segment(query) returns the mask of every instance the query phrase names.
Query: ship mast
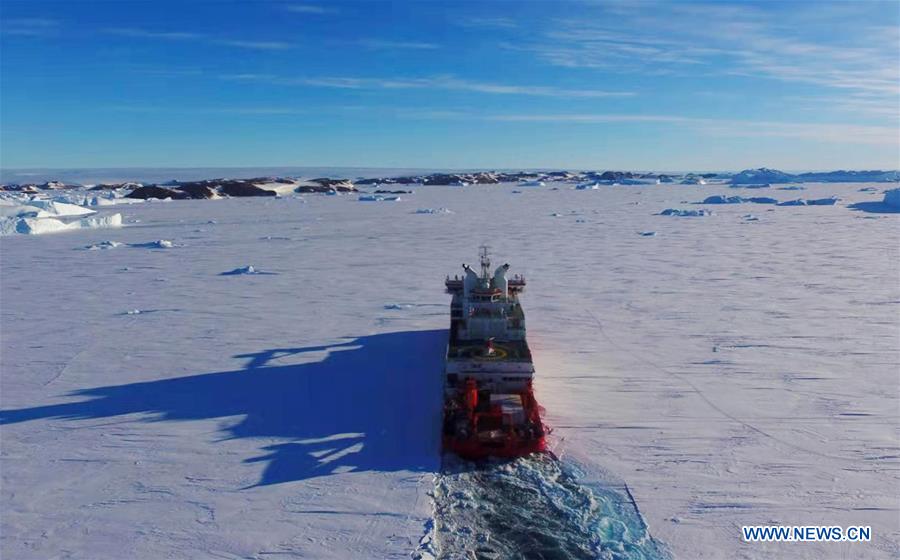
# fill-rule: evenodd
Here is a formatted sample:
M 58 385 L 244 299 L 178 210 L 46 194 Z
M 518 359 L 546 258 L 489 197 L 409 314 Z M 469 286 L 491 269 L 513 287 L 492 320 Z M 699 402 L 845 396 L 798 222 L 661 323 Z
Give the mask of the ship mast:
M 489 257 L 489 246 L 483 245 L 479 248 L 481 249 L 480 253 L 481 275 L 482 279 L 486 280 L 490 278 L 490 267 L 491 263 Z

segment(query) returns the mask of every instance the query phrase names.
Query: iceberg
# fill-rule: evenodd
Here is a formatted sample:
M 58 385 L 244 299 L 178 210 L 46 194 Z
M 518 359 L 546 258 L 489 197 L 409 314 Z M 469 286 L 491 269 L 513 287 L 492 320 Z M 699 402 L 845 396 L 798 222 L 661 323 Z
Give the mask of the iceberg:
M 840 199 L 833 196 L 828 198 L 816 199 L 799 199 L 777 203 L 777 206 L 816 206 L 835 205 Z
M 0 221 L 0 236 L 5 236 L 18 234 L 27 235 L 37 235 L 82 229 L 93 229 L 122 227 L 122 215 L 118 213 L 100 217 L 87 218 L 71 222 L 65 222 L 61 220 L 43 215 L 23 217 L 8 217 Z
M 832 196 L 827 198 L 817 199 L 811 199 L 806 201 L 806 205 L 834 205 L 840 200 L 836 197 Z

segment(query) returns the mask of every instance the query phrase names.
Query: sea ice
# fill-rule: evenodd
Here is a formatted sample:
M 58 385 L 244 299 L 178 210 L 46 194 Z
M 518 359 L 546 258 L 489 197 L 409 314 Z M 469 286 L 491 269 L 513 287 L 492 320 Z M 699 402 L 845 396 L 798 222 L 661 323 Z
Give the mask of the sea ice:
M 112 249 L 118 247 L 122 245 L 122 243 L 108 240 L 109 241 L 104 241 L 84 247 L 89 250 L 101 250 Z

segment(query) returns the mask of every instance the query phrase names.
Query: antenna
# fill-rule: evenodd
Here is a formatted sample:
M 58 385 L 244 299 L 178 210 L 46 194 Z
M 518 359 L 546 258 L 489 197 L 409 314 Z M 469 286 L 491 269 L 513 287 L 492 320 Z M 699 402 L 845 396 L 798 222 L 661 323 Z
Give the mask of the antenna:
M 480 261 L 482 272 L 482 278 L 486 279 L 489 278 L 489 271 L 491 263 L 489 257 L 489 249 L 490 247 L 486 245 L 482 245 L 480 248 Z

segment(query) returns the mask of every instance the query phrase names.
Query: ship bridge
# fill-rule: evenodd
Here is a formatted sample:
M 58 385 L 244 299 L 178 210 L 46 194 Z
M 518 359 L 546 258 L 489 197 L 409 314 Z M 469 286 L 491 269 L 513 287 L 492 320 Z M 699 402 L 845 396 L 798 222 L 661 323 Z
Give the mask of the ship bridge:
M 447 356 L 447 375 L 448 387 L 454 387 L 458 379 L 470 377 L 493 389 L 523 390 L 531 380 L 534 372 L 530 350 L 527 344 L 524 312 L 518 298 L 526 283 L 523 276 L 506 276 L 510 266 L 505 263 L 492 271 L 486 247 L 482 247 L 480 274 L 464 263 L 465 276 L 446 279 L 447 291 L 453 295 L 451 306 L 451 328 Z
M 446 279 L 445 284 L 449 293 L 453 294 L 451 305 L 451 338 L 463 341 L 475 341 L 493 339 L 500 341 L 516 341 L 525 339 L 525 326 L 524 313 L 518 299 L 518 294 L 524 289 L 525 283 L 524 277 L 517 275 L 511 278 L 506 275 L 511 265 L 505 263 L 491 272 L 491 264 L 486 247 L 482 247 L 480 263 L 481 273 L 476 273 L 470 266 L 463 264 L 466 276 Z

